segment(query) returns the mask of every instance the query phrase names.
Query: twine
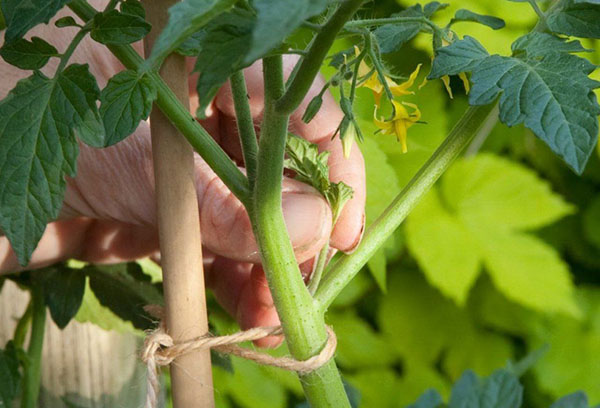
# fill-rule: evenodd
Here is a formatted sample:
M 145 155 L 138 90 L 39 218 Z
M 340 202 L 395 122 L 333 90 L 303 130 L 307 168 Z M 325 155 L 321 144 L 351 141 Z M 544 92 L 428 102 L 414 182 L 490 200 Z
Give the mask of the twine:
M 147 392 L 145 408 L 156 408 L 160 387 L 158 372 L 158 367 L 170 365 L 176 358 L 194 351 L 212 349 L 220 353 L 234 355 L 264 365 L 272 366 L 304 375 L 316 370 L 325 364 L 334 356 L 337 345 L 337 338 L 331 327 L 326 326 L 328 337 L 327 343 L 320 353 L 306 360 L 297 360 L 290 357 L 276 357 L 254 350 L 238 346 L 239 343 L 257 340 L 267 337 L 283 334 L 281 326 L 254 328 L 224 336 L 213 336 L 209 333 L 201 337 L 180 343 L 174 343 L 173 339 L 166 333 L 166 326 L 162 308 L 158 306 L 151 305 L 144 308 L 148 313 L 160 319 L 159 327 L 147 335 L 141 357 L 143 362 L 147 365 Z

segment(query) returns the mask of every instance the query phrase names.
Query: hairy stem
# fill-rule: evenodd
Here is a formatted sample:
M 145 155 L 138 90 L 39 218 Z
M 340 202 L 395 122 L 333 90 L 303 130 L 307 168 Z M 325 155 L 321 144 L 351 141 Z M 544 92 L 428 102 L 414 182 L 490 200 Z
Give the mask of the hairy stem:
M 217 143 L 180 102 L 170 89 L 156 72 L 152 71 L 147 74 L 158 88 L 157 105 L 194 148 L 238 199 L 246 205 L 251 197 L 247 178 Z M 130 45 L 109 45 L 109 49 L 127 68 L 137 70 L 143 67 L 144 61 Z M 82 19 L 87 22 L 98 12 L 84 0 L 73 0 L 68 6 Z
M 236 116 L 236 121 L 242 149 L 249 185 L 252 191 L 256 177 L 256 173 L 258 149 L 257 137 L 255 131 L 254 124 L 250 108 L 246 83 L 243 71 L 234 72 L 230 79 Z
M 308 285 L 309 292 L 313 295 L 315 294 L 318 288 L 324 272 L 330 247 L 328 241 L 323 247 L 319 253 L 317 259 L 317 263 Z
M 339 32 L 360 6 L 364 0 L 345 0 L 339 7 L 329 20 L 321 29 L 312 42 L 307 54 L 301 61 L 296 75 L 290 83 L 287 90 L 277 103 L 277 111 L 289 114 L 293 112 L 300 104 L 310 88 L 321 67 L 322 63 L 336 38 Z
M 323 315 L 318 311 L 314 302 L 303 281 L 286 228 L 282 210 L 282 195 L 283 164 L 289 115 L 279 113 L 274 106 L 276 100 L 283 94 L 284 88 L 282 60 L 280 56 L 265 58 L 263 63 L 265 87 L 265 110 L 259 147 L 257 175 L 254 198 L 254 205 L 251 215 L 256 238 L 260 249 L 262 262 L 291 353 L 296 359 L 305 360 L 320 352 L 327 340 Z M 334 362 L 331 361 L 323 367 L 301 378 L 306 395 L 312 407 L 348 407 L 349 403 Z
M 390 205 L 368 229 L 360 245 L 352 254 L 342 256 L 329 270 L 322 281 L 315 297 L 322 311 L 325 311 L 341 291 L 401 224 L 411 211 L 439 178 L 448 168 L 454 160 L 470 142 L 487 120 L 497 120 L 493 114 L 494 104 L 470 107 L 455 126 L 447 138 Z
M 21 408 L 36 408 L 41 384 L 41 365 L 46 316 L 46 308 L 44 298 L 43 287 L 39 284 L 33 286 L 31 290 L 32 314 L 31 336 L 27 352 L 28 359 L 28 363 L 25 367 L 24 372 Z

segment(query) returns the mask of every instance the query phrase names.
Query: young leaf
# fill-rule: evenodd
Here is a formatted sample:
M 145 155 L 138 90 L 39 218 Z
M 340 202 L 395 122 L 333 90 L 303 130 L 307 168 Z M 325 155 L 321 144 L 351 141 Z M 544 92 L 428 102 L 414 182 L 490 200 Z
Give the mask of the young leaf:
M 583 392 L 577 392 L 572 394 L 571 394 L 561 398 L 550 406 L 550 408 L 588 408 L 588 402 L 587 395 Z
M 386 53 L 390 53 L 399 50 L 401 46 L 413 38 L 423 29 L 428 26 L 422 22 L 411 22 L 409 23 L 389 24 L 381 26 L 374 31 L 378 43 L 380 47 L 381 52 Z M 392 15 L 392 17 L 419 17 L 426 18 L 422 6 L 417 4 L 406 9 L 399 13 Z
M 597 23 L 600 21 L 600 3 L 596 2 L 585 1 L 565 0 L 561 5 L 555 9 L 547 16 L 546 21 L 549 29 L 557 33 L 572 36 L 587 38 L 600 38 L 600 24 Z
M 103 129 L 95 103 L 99 92 L 94 77 L 89 73 L 87 65 L 71 65 L 53 79 L 48 78 L 39 72 L 35 72 L 31 77 L 21 80 L 5 99 L 0 102 L 0 201 L 0 226 L 9 239 L 21 265 L 26 265 L 48 222 L 56 218 L 61 207 L 66 184 L 65 175 L 74 176 L 78 151 L 76 135 L 88 144 L 97 145 L 98 139 L 102 139 Z
M 69 268 L 63 265 L 59 265 L 48 268 L 43 272 L 44 275 L 40 283 L 44 285 L 44 290 L 45 302 L 48 307 L 53 320 L 60 329 L 64 329 L 70 321 L 77 313 L 81 305 L 84 293 L 86 277 L 82 270 L 78 269 Z
M 84 271 L 89 278 L 90 287 L 101 304 L 107 307 L 114 313 L 121 318 L 132 322 L 135 327 L 142 330 L 152 329 L 154 319 L 143 310 L 145 305 L 163 305 L 163 298 L 158 286 L 151 283 L 151 278 L 143 273 L 140 266 L 136 263 L 127 264 L 109 265 L 103 266 L 97 265 L 84 267 Z
M 24 36 L 30 29 L 39 24 L 44 23 L 48 23 L 51 18 L 71 0 L 30 0 L 26 1 L 20 0 L 2 0 L 0 5 L 7 27 L 5 37 L 5 42 L 11 42 Z
M 230 12 L 221 15 L 211 22 L 205 28 L 194 34 L 192 39 L 182 44 L 185 55 L 201 56 L 196 60 L 194 71 L 200 73 L 197 85 L 199 100 L 198 114 L 203 117 L 205 109 L 213 98 L 220 87 L 236 71 L 244 67 L 242 62 L 244 57 L 249 50 L 255 18 L 250 12 L 240 9 L 235 9 Z
M 19 362 L 16 349 L 11 340 L 6 345 L 4 350 L 0 349 L 0 407 L 4 407 L 8 408 L 13 406 L 13 402 L 18 392 L 21 381 L 21 374 L 19 370 Z
M 464 9 L 459 9 L 454 16 L 450 22 L 450 26 L 451 25 L 457 22 L 475 22 L 489 27 L 495 30 L 497 30 L 505 27 L 505 23 L 502 19 L 492 16 L 484 15 L 472 12 L 472 11 Z
M 38 37 L 32 37 L 31 41 L 23 39 L 19 39 L 15 41 L 6 43 L 0 50 L 0 56 L 8 63 L 24 70 L 36 70 L 42 68 L 48 61 L 50 57 L 58 56 L 59 54 L 55 47 Z
M 59 19 L 55 21 L 55 26 L 60 28 L 67 27 L 80 27 L 80 25 L 76 22 L 74 18 L 70 16 L 66 16 Z
M 151 29 L 151 25 L 138 15 L 134 14 L 128 14 L 120 12 L 116 10 L 111 10 L 107 12 L 94 15 L 94 23 L 93 28 L 90 34 L 95 41 L 105 44 L 112 45 L 129 44 L 140 40 L 146 36 Z
M 146 75 L 131 70 L 127 70 L 119 73 L 110 79 L 107 85 L 100 94 L 100 115 L 104 124 L 105 138 L 102 143 L 103 148 L 119 142 L 134 132 L 140 122 L 149 116 L 153 102 L 157 96 L 157 89 Z
M 169 10 L 169 19 L 166 26 L 157 39 L 151 54 L 148 60 L 148 64 L 152 66 L 160 62 L 181 44 L 184 40 L 203 27 L 214 18 L 227 10 L 235 4 L 235 0 L 184 0 L 172 6 Z
M 282 42 L 286 38 L 307 19 L 323 12 L 332 1 L 330 0 L 279 0 L 275 2 L 271 0 L 254 0 L 253 5 L 257 13 L 257 19 L 251 43 L 251 47 L 245 58 L 244 63 L 249 64 L 267 53 Z

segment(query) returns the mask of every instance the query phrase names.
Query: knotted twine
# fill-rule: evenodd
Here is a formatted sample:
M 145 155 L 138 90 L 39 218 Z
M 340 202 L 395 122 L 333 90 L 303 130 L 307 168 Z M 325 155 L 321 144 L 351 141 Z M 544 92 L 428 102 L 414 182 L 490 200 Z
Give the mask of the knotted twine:
M 283 334 L 281 326 L 254 328 L 229 335 L 221 336 L 213 336 L 209 333 L 201 337 L 180 343 L 174 343 L 173 339 L 167 334 L 163 310 L 160 306 L 151 305 L 144 308 L 147 312 L 160 320 L 158 327 L 147 335 L 145 340 L 141 358 L 147 366 L 147 391 L 145 408 L 156 408 L 160 389 L 160 384 L 158 374 L 158 368 L 172 363 L 176 358 L 189 353 L 200 350 L 212 349 L 220 353 L 233 355 L 253 361 L 259 364 L 271 366 L 303 374 L 307 374 L 319 368 L 325 364 L 334 356 L 337 345 L 337 338 L 331 327 L 326 326 L 328 337 L 327 343 L 320 353 L 306 360 L 297 360 L 290 357 L 276 357 L 254 350 L 238 346 L 239 343 L 258 340 L 266 337 L 279 335 Z

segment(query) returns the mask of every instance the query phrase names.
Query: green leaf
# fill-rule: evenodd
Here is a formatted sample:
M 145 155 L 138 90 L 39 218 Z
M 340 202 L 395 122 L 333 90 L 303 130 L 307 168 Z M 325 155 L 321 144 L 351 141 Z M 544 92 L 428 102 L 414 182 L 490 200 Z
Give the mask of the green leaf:
M 448 46 L 437 49 L 435 58 L 428 79 L 436 79 L 446 75 L 456 75 L 462 72 L 466 72 L 471 71 L 490 55 L 485 49 L 475 38 L 466 35 L 464 39 L 454 42 Z
M 8 63 L 25 70 L 36 70 L 42 68 L 48 61 L 50 57 L 54 57 L 59 55 L 57 50 L 50 44 L 38 37 L 32 37 L 31 41 L 23 39 L 19 39 L 13 42 L 6 43 L 0 50 L 0 56 Z
M 270 51 L 282 42 L 297 28 L 301 25 L 303 21 L 324 11 L 331 2 L 330 0 L 279 0 L 275 2 L 271 0 L 253 0 L 252 4 L 257 13 L 257 18 L 255 27 L 254 27 L 250 49 L 244 60 L 245 64 L 250 64 Z
M 518 54 L 521 51 L 525 52 L 527 57 L 542 57 L 550 52 L 565 52 L 570 53 L 590 51 L 590 50 L 584 48 L 578 40 L 570 41 L 564 38 L 545 33 L 534 32 L 525 35 L 519 38 L 513 43 L 511 47 L 514 54 Z
M 136 0 L 126 0 L 121 2 L 120 9 L 122 13 L 137 16 L 145 20 L 146 15 L 145 10 L 143 6 L 140 1 Z
M 11 42 L 24 36 L 30 29 L 39 24 L 44 23 L 48 23 L 51 18 L 71 0 L 30 0 L 26 1 L 20 0 L 3 0 L 0 4 L 7 27 L 5 37 L 5 42 Z
M 158 286 L 151 283 L 151 278 L 144 274 L 140 266 L 136 263 L 113 265 L 97 265 L 84 267 L 84 272 L 89 276 L 90 287 L 101 304 L 107 307 L 114 313 L 121 318 L 132 322 L 135 328 L 146 330 L 154 326 L 154 318 L 145 313 L 144 306 L 149 305 L 163 305 L 163 298 Z
M 0 102 L 0 197 L 0 226 L 8 237 L 20 263 L 26 265 L 48 222 L 56 218 L 61 207 L 66 184 L 64 176 L 75 176 L 76 161 L 78 150 L 76 135 L 89 144 L 96 145 L 103 132 L 96 104 L 98 90 L 94 77 L 89 73 L 87 65 L 71 65 L 51 80 L 37 71 L 30 77 L 20 81 L 4 100 Z
M 116 10 L 110 10 L 110 11 L 94 15 L 94 22 L 92 30 L 90 34 L 94 40 L 103 44 L 112 45 L 116 45 L 129 44 L 143 39 L 151 29 L 151 25 L 138 15 L 134 14 L 123 13 Z
M 414 404 L 412 404 L 406 408 L 439 408 L 443 406 L 443 402 L 442 398 L 438 392 L 432 389 L 428 389 Z
M 141 121 L 147 119 L 152 109 L 152 104 L 157 96 L 157 89 L 153 83 L 146 74 L 140 74 L 132 70 L 127 70 L 119 73 L 111 78 L 101 93 L 100 98 L 101 103 L 99 112 L 103 122 L 105 138 L 100 145 L 104 147 L 113 145 L 121 141 L 134 132 Z
M 478 390 L 480 386 L 480 381 L 477 375 L 472 370 L 467 370 L 462 375 L 458 381 L 454 384 L 449 402 L 449 408 L 458 408 L 474 406 L 478 406 L 477 398 Z
M 197 90 L 199 97 L 199 103 L 198 112 L 199 116 L 204 116 L 204 111 L 216 94 L 218 90 L 232 74 L 244 67 L 243 60 L 250 47 L 255 18 L 250 12 L 240 9 L 235 9 L 231 12 L 221 15 L 211 22 L 203 29 L 195 34 L 180 46 L 179 51 L 185 55 L 198 56 L 194 70 L 200 74 L 197 84 Z
M 55 21 L 55 26 L 60 28 L 69 27 L 80 27 L 80 25 L 76 22 L 74 18 L 70 16 L 66 16 L 59 19 Z
M 589 408 L 587 396 L 584 392 L 577 392 L 572 394 L 571 394 L 561 398 L 550 406 L 550 408 Z
M 600 4 L 596 2 L 567 0 L 561 3 L 561 6 L 556 8 L 547 16 L 546 21 L 549 29 L 557 33 L 572 36 L 587 38 L 600 38 L 600 24 L 598 24 L 600 17 Z
M 437 1 L 433 1 L 428 3 L 423 6 L 423 13 L 427 18 L 431 18 L 435 13 L 446 8 L 451 5 L 448 3 L 441 3 Z
M 77 313 L 81 305 L 85 289 L 86 277 L 82 270 L 69 268 L 62 265 L 58 265 L 46 269 L 42 278 L 42 282 L 44 289 L 45 302 L 55 323 L 60 329 L 64 329 L 70 321 Z
M 233 6 L 236 0 L 184 0 L 177 3 L 169 9 L 169 17 L 168 22 L 156 41 L 149 59 L 148 64 L 152 66 L 162 62 L 164 59 L 190 36 L 199 30 L 217 16 Z
M 374 33 L 380 48 L 381 52 L 386 53 L 394 52 L 398 50 L 406 43 L 416 36 L 420 31 L 428 26 L 423 22 L 388 24 L 377 28 Z M 394 14 L 390 17 L 419 17 L 426 18 L 422 7 L 419 3 L 406 9 L 399 13 Z
M 457 22 L 475 22 L 489 27 L 495 30 L 497 30 L 505 27 L 505 23 L 504 20 L 493 16 L 479 14 L 465 9 L 459 9 L 454 16 L 450 22 L 450 26 L 451 25 Z
M 516 376 L 507 370 L 502 369 L 494 372 L 491 376 L 484 380 L 482 387 L 479 393 L 480 408 L 512 408 L 521 406 L 523 397 L 523 388 Z
M 21 374 L 19 370 L 19 360 L 17 355 L 17 351 L 11 340 L 6 345 L 4 350 L 0 349 L 0 407 L 9 408 L 13 406 L 13 401 L 17 395 L 21 381 Z

